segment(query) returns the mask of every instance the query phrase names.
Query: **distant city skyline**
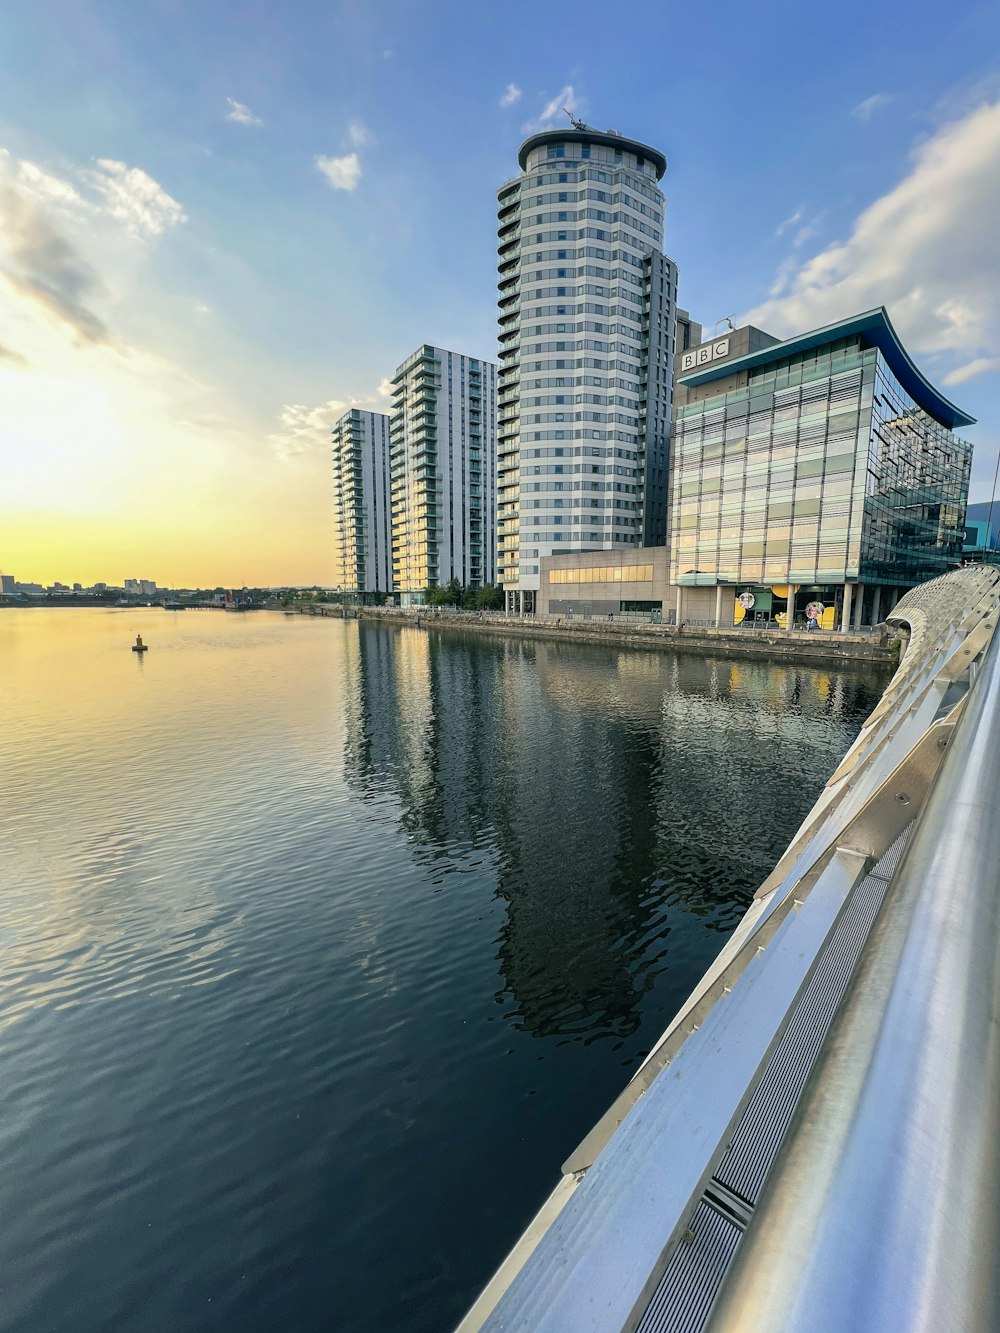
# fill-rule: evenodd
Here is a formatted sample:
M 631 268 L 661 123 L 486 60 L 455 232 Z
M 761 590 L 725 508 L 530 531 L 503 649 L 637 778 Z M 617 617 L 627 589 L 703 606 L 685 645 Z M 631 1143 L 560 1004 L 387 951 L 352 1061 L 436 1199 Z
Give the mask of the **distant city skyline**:
M 808 9 L 767 22 L 759 8 L 640 9 L 642 39 L 617 61 L 563 41 L 570 14 L 575 33 L 598 31 L 607 11 L 587 0 L 563 11 L 516 2 L 462 10 L 451 0 L 419 13 L 395 2 L 209 9 L 185 3 L 155 12 L 101 0 L 57 0 L 42 13 L 22 8 L 3 17 L 6 101 L 0 120 L 0 379 L 4 413 L 0 474 L 0 568 L 50 584 L 68 567 L 89 584 L 110 568 L 156 568 L 169 586 L 332 583 L 330 427 L 349 407 L 391 411 L 389 376 L 413 347 L 430 342 L 488 362 L 497 359 L 495 193 L 528 133 L 566 123 L 563 110 L 660 147 L 668 155 L 666 249 L 679 266 L 678 302 L 711 332 L 729 313 L 781 337 L 883 304 L 929 377 L 977 416 L 971 499 L 989 499 L 1000 438 L 1000 287 L 994 225 L 1000 194 L 1000 14 L 992 3 L 956 3 L 944 25 L 929 0 L 866 9 L 864 31 Z

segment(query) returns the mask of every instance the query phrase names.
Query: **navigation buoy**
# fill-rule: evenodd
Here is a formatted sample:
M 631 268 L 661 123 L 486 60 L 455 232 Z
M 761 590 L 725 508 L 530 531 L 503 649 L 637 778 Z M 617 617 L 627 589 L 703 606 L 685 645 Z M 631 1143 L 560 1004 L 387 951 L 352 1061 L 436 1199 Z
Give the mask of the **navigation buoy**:
M 137 634 L 136 643 L 131 647 L 133 652 L 141 654 L 148 651 L 148 646 L 143 643 L 141 636 L 141 634 Z

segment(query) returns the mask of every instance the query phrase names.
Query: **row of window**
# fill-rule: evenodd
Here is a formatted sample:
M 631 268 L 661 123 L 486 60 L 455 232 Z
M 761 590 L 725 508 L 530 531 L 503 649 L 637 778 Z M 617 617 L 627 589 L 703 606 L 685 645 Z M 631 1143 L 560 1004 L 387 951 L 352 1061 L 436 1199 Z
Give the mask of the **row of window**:
M 509 204 L 516 204 L 519 200 L 521 183 L 538 188 L 546 185 L 594 181 L 615 186 L 626 185 L 662 208 L 664 199 L 656 181 L 629 175 L 628 170 L 620 166 L 611 173 L 582 161 L 576 170 L 569 169 L 569 163 L 566 170 L 547 171 L 530 178 L 523 178 L 500 207 L 505 207 Z M 605 160 L 611 165 L 610 159 Z
M 647 582 L 653 579 L 653 564 L 636 564 L 619 566 L 593 566 L 576 569 L 549 569 L 548 580 L 550 584 L 609 583 L 630 582 Z

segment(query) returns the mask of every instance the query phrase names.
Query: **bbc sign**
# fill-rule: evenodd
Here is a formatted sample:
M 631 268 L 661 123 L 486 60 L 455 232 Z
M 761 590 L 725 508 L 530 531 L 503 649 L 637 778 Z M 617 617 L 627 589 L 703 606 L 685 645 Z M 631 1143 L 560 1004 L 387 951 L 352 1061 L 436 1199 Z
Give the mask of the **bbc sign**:
M 684 352 L 681 359 L 681 369 L 682 373 L 710 363 L 715 360 L 729 356 L 730 344 L 729 338 L 723 338 L 713 343 L 704 345 Z

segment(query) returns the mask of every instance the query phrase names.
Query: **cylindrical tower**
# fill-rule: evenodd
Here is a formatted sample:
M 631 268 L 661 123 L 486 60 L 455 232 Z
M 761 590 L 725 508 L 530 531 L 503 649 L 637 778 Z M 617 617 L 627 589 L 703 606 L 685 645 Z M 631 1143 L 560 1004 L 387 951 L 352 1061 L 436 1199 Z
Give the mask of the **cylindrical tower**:
M 666 480 L 677 268 L 662 254 L 664 197 L 657 185 L 667 167 L 662 152 L 612 131 L 598 132 L 574 120 L 572 128 L 535 133 L 519 147 L 520 174 L 498 190 L 499 343 L 497 520 L 499 577 L 508 593 L 508 609 L 532 609 L 532 594 L 539 586 L 539 560 L 546 555 L 665 542 Z

